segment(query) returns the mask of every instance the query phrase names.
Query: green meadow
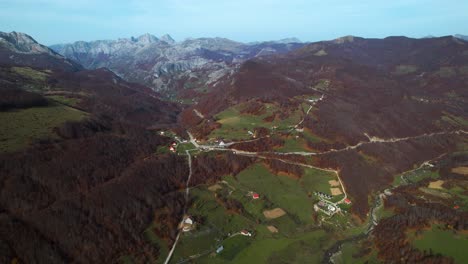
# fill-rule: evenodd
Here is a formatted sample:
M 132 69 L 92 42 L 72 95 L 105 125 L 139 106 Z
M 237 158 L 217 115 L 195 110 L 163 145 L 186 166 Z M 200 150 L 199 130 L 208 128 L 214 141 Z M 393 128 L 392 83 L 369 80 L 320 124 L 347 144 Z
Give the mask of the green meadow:
M 2 124 L 0 127 L 0 152 L 7 152 L 16 151 L 26 147 L 31 143 L 37 140 L 50 137 L 54 138 L 56 135 L 53 130 L 55 128 L 67 121 L 77 121 L 82 119 L 88 115 L 86 113 L 60 104 L 53 104 L 43 107 L 35 107 L 24 109 L 17 109 L 9 111 L 4 111 L 0 112 L 0 123 Z

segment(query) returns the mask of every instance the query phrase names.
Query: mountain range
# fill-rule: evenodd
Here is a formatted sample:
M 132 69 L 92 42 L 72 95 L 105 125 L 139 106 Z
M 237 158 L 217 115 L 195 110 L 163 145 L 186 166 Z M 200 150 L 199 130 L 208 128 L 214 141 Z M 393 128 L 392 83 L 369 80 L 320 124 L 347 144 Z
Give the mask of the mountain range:
M 167 93 L 173 93 L 189 86 L 200 86 L 212 84 L 222 76 L 230 73 L 239 65 L 250 58 L 274 54 L 284 53 L 305 45 L 298 40 L 294 38 L 277 41 L 250 43 L 246 44 L 223 38 L 204 38 L 188 39 L 181 42 L 175 42 L 168 34 L 158 38 L 150 34 L 145 34 L 136 38 L 126 38 L 115 40 L 101 40 L 89 42 L 80 41 L 70 44 L 52 45 L 51 49 L 77 62 L 90 69 L 105 67 L 110 69 L 120 76 L 128 80 L 144 84 L 158 91 L 163 91 Z

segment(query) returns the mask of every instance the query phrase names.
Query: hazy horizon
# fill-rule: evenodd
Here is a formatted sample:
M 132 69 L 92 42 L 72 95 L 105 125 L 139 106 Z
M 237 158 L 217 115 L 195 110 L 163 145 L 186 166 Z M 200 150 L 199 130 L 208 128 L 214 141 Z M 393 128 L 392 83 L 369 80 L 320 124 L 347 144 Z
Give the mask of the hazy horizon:
M 188 38 L 211 37 L 222 37 L 241 42 L 267 41 L 295 37 L 303 41 L 316 41 L 333 39 L 348 35 L 370 38 L 381 38 L 389 36 L 403 36 L 419 38 L 429 35 L 441 36 L 465 33 L 468 17 L 465 13 L 468 8 L 468 2 L 452 1 L 441 3 L 433 1 L 409 0 L 399 0 L 390 2 L 365 0 L 358 3 L 345 1 L 336 1 L 332 4 L 320 1 L 292 0 L 286 3 L 278 0 L 240 1 L 191 0 L 131 1 L 98 1 L 84 0 L 77 2 L 62 0 L 1 0 L 0 5 L 0 31 L 14 31 L 27 33 L 41 43 L 48 45 L 73 42 L 81 40 L 86 41 L 135 37 L 147 33 L 158 36 L 169 34 L 178 42 Z

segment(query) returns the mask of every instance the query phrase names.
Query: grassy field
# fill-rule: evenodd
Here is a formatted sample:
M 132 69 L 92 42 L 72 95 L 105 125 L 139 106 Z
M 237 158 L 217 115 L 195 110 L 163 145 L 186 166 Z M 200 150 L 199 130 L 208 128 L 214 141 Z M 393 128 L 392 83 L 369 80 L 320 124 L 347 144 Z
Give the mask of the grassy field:
M 0 112 L 0 123 L 2 124 L 0 127 L 0 152 L 9 152 L 18 150 L 28 146 L 32 142 L 41 138 L 54 137 L 56 136 L 53 130 L 54 127 L 58 127 L 66 121 L 75 121 L 80 120 L 88 114 L 63 105 L 53 104 L 46 107 L 35 107 L 31 108 Z
M 341 250 L 341 254 L 337 255 L 334 259 L 334 263 L 339 264 L 351 264 L 380 263 L 377 259 L 377 255 L 376 251 L 374 251 L 368 255 L 363 256 L 359 258 L 356 258 L 352 256 L 360 251 L 359 245 L 361 244 L 357 243 L 347 243 L 342 246 Z
M 394 74 L 398 75 L 402 75 L 412 73 L 417 71 L 418 69 L 418 67 L 414 65 L 398 65 L 395 70 L 394 73 Z
M 221 244 L 225 245 L 228 253 L 231 249 L 231 254 L 235 254 L 233 250 L 241 248 L 246 240 L 241 240 L 237 237 L 227 238 L 231 235 L 239 232 L 243 229 L 253 230 L 256 224 L 241 214 L 229 213 L 217 200 L 214 192 L 210 191 L 204 185 L 191 189 L 191 196 L 194 202 L 187 212 L 196 219 L 196 229 L 186 233 L 181 236 L 180 242 L 174 253 L 173 262 L 177 262 L 180 260 L 185 259 L 192 255 L 205 252 L 213 252 Z M 229 240 L 238 241 L 235 243 Z
M 46 80 L 48 76 L 48 73 L 41 71 L 35 70 L 31 68 L 27 67 L 12 67 L 11 70 L 16 73 L 32 80 L 42 82 Z
M 423 234 L 414 237 L 412 242 L 415 247 L 421 250 L 425 250 L 427 251 L 432 250 L 433 253 L 438 253 L 447 256 L 453 257 L 456 263 L 466 263 L 466 249 L 468 249 L 468 234 L 464 233 L 456 232 L 452 230 L 445 230 L 439 226 L 435 225 L 432 228 L 432 229 L 424 231 Z
M 455 67 L 440 67 L 438 71 L 436 73 L 439 77 L 446 78 L 448 78 L 456 76 L 457 72 L 456 73 Z
M 468 196 L 466 193 L 466 189 L 461 187 L 462 186 L 456 186 L 452 188 L 446 191 L 458 199 L 457 203 L 460 207 L 461 210 L 468 211 Z
M 441 120 L 451 125 L 456 126 L 468 127 L 468 119 L 463 117 L 457 116 L 452 115 L 447 113 L 443 113 L 446 115 L 442 116 Z
M 197 263 L 230 263 L 234 264 L 253 263 L 319 263 L 323 256 L 323 251 L 330 243 L 326 232 L 322 230 L 314 230 L 291 237 L 267 237 L 260 235 L 253 238 L 243 237 L 237 237 L 226 244 L 224 251 L 218 255 L 207 255 L 197 260 Z
M 322 230 L 317 230 L 291 238 L 257 238 L 251 243 L 249 247 L 239 253 L 231 263 L 301 263 L 319 263 L 322 257 L 322 250 L 328 243 L 326 240 L 326 233 Z
M 201 257 L 197 258 L 196 263 L 282 263 L 278 260 L 288 260 L 294 263 L 307 263 L 307 260 L 319 261 L 322 257 L 323 249 L 333 243 L 328 239 L 330 234 L 321 229 L 317 229 L 312 218 L 313 207 L 316 197 L 310 196 L 309 192 L 313 190 L 329 190 L 328 180 L 333 179 L 335 174 L 308 168 L 300 180 L 284 176 L 273 175 L 263 164 L 254 164 L 236 176 L 224 176 L 215 189 L 202 185 L 193 188 L 190 195 L 192 202 L 188 212 L 197 222 L 197 228 L 182 235 L 180 243 L 176 249 L 172 262 L 176 263 L 194 255 L 202 253 Z M 286 215 L 273 219 L 268 219 L 263 215 L 263 211 L 279 207 L 286 211 Z M 243 207 L 240 212 L 227 209 L 221 200 L 232 200 L 240 202 Z M 251 231 L 254 235 L 249 237 L 234 235 L 244 229 Z M 260 199 L 255 200 L 248 194 L 252 191 L 259 193 Z M 213 253 L 220 244 L 224 247 L 223 253 L 218 254 Z M 278 229 L 278 233 L 271 233 L 267 228 L 270 224 Z
M 191 150 L 196 149 L 194 145 L 192 143 L 188 142 L 186 143 L 179 143 L 177 146 L 176 151 L 179 153 L 184 153 L 184 155 L 186 150 Z
M 155 234 L 153 230 L 154 230 L 156 224 L 153 222 L 144 232 L 144 234 L 147 240 L 153 245 L 154 245 L 159 248 L 160 252 L 159 257 L 156 263 L 164 263 L 164 258 L 168 255 L 169 251 L 169 246 L 166 241 L 165 241 L 161 239 Z M 126 258 L 128 262 L 126 263 L 133 263 L 132 259 L 131 261 L 131 256 L 127 256 L 124 258 Z
M 278 176 L 271 173 L 262 165 L 257 164 L 250 167 L 237 175 L 237 183 L 244 188 L 250 188 L 250 190 L 258 193 L 267 201 L 272 204 L 269 209 L 278 207 L 284 209 L 287 213 L 300 219 L 301 223 L 308 223 L 313 219 L 311 218 L 313 209 L 312 199 L 308 197 L 308 192 L 305 188 L 314 186 L 313 182 L 306 181 L 311 177 L 303 177 L 306 178 L 305 182 L 283 176 Z
M 240 139 L 247 139 L 252 137 L 248 133 L 248 131 L 252 131 L 257 127 L 264 127 L 270 129 L 276 125 L 277 130 L 284 130 L 298 123 L 301 119 L 303 115 L 300 104 L 294 111 L 293 110 L 287 118 L 282 120 L 275 118 L 271 123 L 264 120 L 266 117 L 270 116 L 277 111 L 285 111 L 275 104 L 267 103 L 265 104 L 265 111 L 262 115 L 242 114 L 241 111 L 245 106 L 245 104 L 236 105 L 216 115 L 217 122 L 221 123 L 221 127 L 218 129 L 213 131 L 209 136 L 211 138 Z
M 289 152 L 308 151 L 312 151 L 307 147 L 307 143 L 310 142 L 314 143 L 322 141 L 322 139 L 312 134 L 308 129 L 304 129 L 303 132 L 293 131 L 287 136 L 283 136 L 284 141 L 284 145 L 276 150 L 276 151 L 283 152 Z M 295 137 L 298 136 L 297 138 Z
M 46 97 L 58 102 L 62 104 L 68 105 L 71 106 L 76 106 L 80 101 L 80 99 L 76 98 L 59 95 L 48 95 L 50 96 L 46 96 Z
M 330 180 L 336 179 L 336 175 L 330 172 L 314 169 L 305 168 L 303 176 L 299 179 L 295 179 L 290 177 L 274 175 L 264 166 L 260 164 L 256 164 L 243 171 L 234 178 L 228 178 L 227 181 L 238 190 L 242 190 L 240 193 L 245 196 L 250 190 L 259 193 L 265 203 L 270 209 L 278 207 L 283 209 L 293 218 L 304 224 L 312 222 L 313 204 L 316 199 L 312 194 L 315 190 L 330 194 L 330 186 L 328 182 Z M 245 207 L 253 215 L 260 215 L 262 214 L 258 211 L 264 209 L 259 206 L 252 206 L 249 204 Z M 254 204 L 260 204 L 256 200 Z
M 405 178 L 411 183 L 415 183 L 427 178 L 438 179 L 439 175 L 438 171 L 433 171 L 428 169 L 422 168 L 417 170 L 410 172 L 404 174 Z M 398 186 L 402 184 L 402 175 L 399 175 L 394 179 L 393 186 Z

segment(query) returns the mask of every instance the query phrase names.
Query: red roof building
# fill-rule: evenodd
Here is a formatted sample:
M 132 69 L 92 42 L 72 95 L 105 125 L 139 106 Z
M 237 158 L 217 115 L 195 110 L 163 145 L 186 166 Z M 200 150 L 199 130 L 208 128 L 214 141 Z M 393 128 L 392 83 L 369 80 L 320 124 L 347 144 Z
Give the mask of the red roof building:
M 351 200 L 347 198 L 344 200 L 345 203 L 349 205 L 350 203 L 351 205 Z
M 260 198 L 258 193 L 252 193 L 252 198 L 255 199 L 259 199 Z
M 457 209 L 461 208 L 457 205 L 456 205 L 452 208 Z

